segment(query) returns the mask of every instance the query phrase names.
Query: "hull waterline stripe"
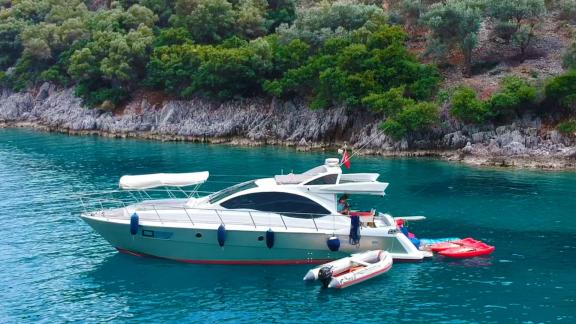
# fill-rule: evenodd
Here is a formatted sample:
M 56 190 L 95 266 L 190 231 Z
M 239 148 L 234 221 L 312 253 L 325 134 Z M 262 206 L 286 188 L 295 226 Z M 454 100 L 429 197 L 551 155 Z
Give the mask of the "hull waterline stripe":
M 290 260 L 200 260 L 178 259 L 165 258 L 136 252 L 120 248 L 116 248 L 119 252 L 134 256 L 143 257 L 148 257 L 164 259 L 181 262 L 193 264 L 209 264 L 232 265 L 284 265 L 307 264 L 320 264 L 335 260 L 333 259 L 312 259 Z
M 286 265 L 309 264 L 321 264 L 336 260 L 337 259 L 312 259 L 290 260 L 199 260 L 177 259 L 166 258 L 137 252 L 121 248 L 115 247 L 119 252 L 138 257 L 147 257 L 163 259 L 193 264 L 209 264 L 232 265 Z M 420 262 L 423 260 L 413 259 L 392 259 L 396 262 Z

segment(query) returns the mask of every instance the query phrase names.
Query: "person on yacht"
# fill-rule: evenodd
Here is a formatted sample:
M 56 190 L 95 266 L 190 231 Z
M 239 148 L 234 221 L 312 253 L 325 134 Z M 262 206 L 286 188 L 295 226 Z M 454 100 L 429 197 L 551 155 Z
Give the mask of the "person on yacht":
M 337 209 L 338 212 L 344 215 L 348 215 L 350 211 L 350 207 L 348 203 L 348 197 L 350 197 L 346 194 L 342 195 L 344 196 L 341 196 L 338 202 Z

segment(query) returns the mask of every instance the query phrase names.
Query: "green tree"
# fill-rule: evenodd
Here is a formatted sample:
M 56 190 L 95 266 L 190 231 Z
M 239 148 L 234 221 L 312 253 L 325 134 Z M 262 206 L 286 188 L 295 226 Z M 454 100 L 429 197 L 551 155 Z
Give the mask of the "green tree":
M 145 7 L 149 9 L 156 15 L 159 17 L 159 25 L 163 27 L 167 26 L 170 17 L 173 13 L 173 9 L 175 0 L 120 0 L 121 5 L 125 8 L 130 8 L 133 4 L 138 4 Z
M 395 139 L 400 139 L 413 132 L 418 132 L 428 130 L 439 122 L 438 108 L 434 103 L 426 102 L 419 102 L 408 105 L 394 116 L 388 118 L 381 126 L 385 133 Z
M 279 25 L 284 24 L 288 25 L 292 23 L 296 17 L 296 0 L 268 0 L 268 8 L 266 16 L 267 21 L 266 21 L 268 32 L 274 32 Z
M 262 79 L 271 67 L 271 47 L 264 41 L 257 41 L 250 43 L 246 43 L 240 47 L 230 47 L 207 45 L 187 44 L 159 47 L 154 50 L 148 68 L 148 82 L 155 87 L 163 88 L 181 97 L 189 97 L 200 94 L 224 99 L 242 96 L 251 96 L 262 92 L 261 87 Z
M 280 79 L 266 82 L 265 89 L 270 93 L 275 95 L 286 96 L 305 93 L 310 95 L 312 108 L 322 108 L 337 104 L 344 104 L 351 107 L 362 105 L 363 98 L 373 95 L 365 101 L 370 105 L 376 96 L 397 87 L 404 86 L 407 94 L 417 99 L 427 99 L 435 90 L 440 79 L 438 71 L 433 67 L 420 64 L 413 55 L 408 52 L 405 46 L 406 35 L 401 27 L 384 25 L 374 32 L 366 32 L 353 33 L 351 37 L 333 37 L 325 41 L 318 54 L 311 57 L 304 65 L 287 71 Z
M 522 110 L 533 105 L 537 96 L 537 90 L 535 86 L 531 85 L 524 79 L 514 76 L 510 76 L 503 79 L 501 85 L 501 90 L 494 94 L 486 104 L 487 104 L 493 117 L 513 117 L 522 112 Z
M 469 76 L 471 71 L 472 55 L 474 49 L 477 44 L 478 33 L 482 19 L 482 12 L 474 1 L 452 0 L 448 0 L 441 3 L 437 3 L 431 6 L 429 11 L 422 18 L 422 22 L 431 29 L 432 33 L 430 41 L 430 46 L 434 45 L 439 46 L 430 50 L 430 53 L 436 52 L 446 55 L 444 51 L 438 49 L 445 49 L 458 48 L 464 56 L 464 75 Z
M 110 31 L 101 31 L 95 32 L 90 42 L 84 47 L 71 54 L 68 72 L 75 81 L 79 82 L 78 93 L 84 97 L 90 105 L 98 105 L 109 99 L 111 101 L 107 105 L 112 106 L 123 100 L 138 80 L 144 76 L 146 63 L 154 41 L 153 31 L 142 23 L 137 29 L 125 33 Z M 105 98 L 108 94 L 112 98 Z
M 545 87 L 545 91 L 546 99 L 554 105 L 562 108 L 568 112 L 573 112 L 576 108 L 576 70 L 572 70 L 551 80 Z
M 413 99 L 406 97 L 405 93 L 406 91 L 406 86 L 399 86 L 382 93 L 373 93 L 363 98 L 362 102 L 376 112 L 381 112 L 388 116 L 395 116 L 406 107 L 414 104 L 415 102 Z
M 195 41 L 202 43 L 217 43 L 233 35 L 235 19 L 235 14 L 232 4 L 225 0 L 177 0 L 175 7 L 175 15 L 172 16 L 171 22 L 174 26 L 187 28 L 193 36 Z
M 173 45 L 179 45 L 192 42 L 192 36 L 188 30 L 184 28 L 164 28 L 166 29 L 161 29 L 159 35 L 158 35 L 154 44 L 154 47 L 168 46 Z
M 265 35 L 267 33 L 266 16 L 267 1 L 263 0 L 240 0 L 238 9 L 236 13 L 236 21 L 235 26 L 237 30 L 237 34 L 245 37 L 246 38 L 254 38 Z
M 288 42 L 295 39 L 299 39 L 304 41 L 314 47 L 320 47 L 325 40 L 341 35 L 347 34 L 362 27 L 376 27 L 385 22 L 386 17 L 382 9 L 374 5 L 352 4 L 335 3 L 331 4 L 326 2 L 317 7 L 305 8 L 300 9 L 292 25 L 282 24 L 277 28 L 277 32 L 284 42 Z
M 3 70 L 15 64 L 17 60 L 20 56 L 23 50 L 20 34 L 24 27 L 24 23 L 9 16 L 5 17 L 0 16 L 0 70 Z
M 529 47 L 534 37 L 534 29 L 542 17 L 546 12 L 545 0 L 510 0 L 506 1 L 490 0 L 488 3 L 488 11 L 489 15 L 498 20 L 500 25 L 509 26 L 511 37 L 514 43 L 520 50 L 522 59 L 524 58 L 528 47 Z
M 451 101 L 451 106 L 450 114 L 457 119 L 466 123 L 479 124 L 485 122 L 489 116 L 489 111 L 485 103 L 478 99 L 475 90 L 469 87 L 460 87 L 454 91 Z

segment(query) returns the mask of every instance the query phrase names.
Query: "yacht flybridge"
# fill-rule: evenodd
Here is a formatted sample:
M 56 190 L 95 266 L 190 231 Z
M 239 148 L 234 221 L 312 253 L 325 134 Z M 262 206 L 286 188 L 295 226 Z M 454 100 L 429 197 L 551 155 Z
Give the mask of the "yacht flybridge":
M 119 251 L 137 255 L 145 255 L 193 263 L 220 264 L 290 264 L 321 263 L 367 250 L 386 250 L 395 259 L 418 261 L 425 256 L 397 227 L 394 218 L 387 214 L 372 212 L 342 214 L 338 212 L 337 203 L 339 195 L 348 194 L 383 195 L 388 184 L 377 181 L 379 174 L 371 173 L 343 174 L 338 159 L 326 159 L 325 164 L 299 174 L 280 175 L 244 182 L 202 197 L 198 187 L 208 179 L 209 172 L 125 176 L 120 179 L 120 190 L 82 197 L 85 212 L 80 217 Z M 193 191 L 184 191 L 188 187 L 192 187 Z

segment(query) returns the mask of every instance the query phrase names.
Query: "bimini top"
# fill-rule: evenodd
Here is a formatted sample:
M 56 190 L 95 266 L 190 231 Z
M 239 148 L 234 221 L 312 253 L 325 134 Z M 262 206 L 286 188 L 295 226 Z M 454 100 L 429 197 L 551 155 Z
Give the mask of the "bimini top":
M 203 172 L 187 173 L 163 173 L 143 175 L 128 175 L 120 177 L 119 185 L 121 189 L 149 189 L 159 187 L 183 187 L 201 184 L 205 182 L 209 176 L 208 170 Z

